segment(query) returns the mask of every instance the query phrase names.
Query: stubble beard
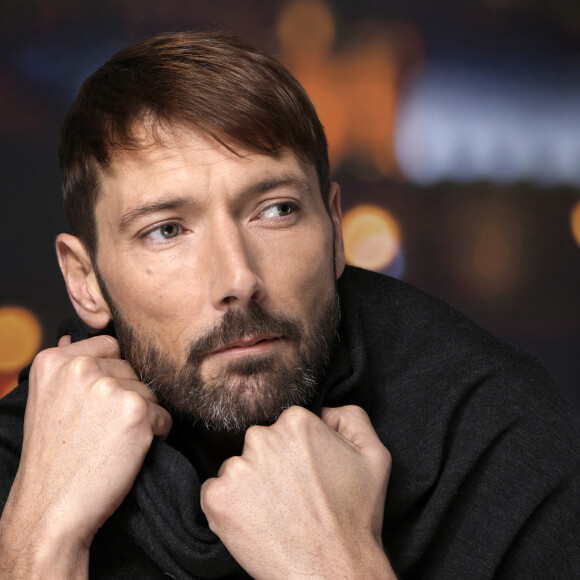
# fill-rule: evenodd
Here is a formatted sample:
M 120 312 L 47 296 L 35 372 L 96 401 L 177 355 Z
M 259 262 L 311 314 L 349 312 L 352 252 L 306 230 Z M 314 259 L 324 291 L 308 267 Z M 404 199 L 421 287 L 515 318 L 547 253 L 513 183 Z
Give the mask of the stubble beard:
M 269 425 L 275 422 L 283 410 L 293 405 L 307 405 L 314 397 L 327 365 L 336 334 L 340 317 L 338 294 L 334 286 L 321 307 L 313 313 L 308 327 L 300 320 L 279 312 L 268 312 L 258 303 L 253 302 L 245 309 L 231 308 L 214 328 L 210 329 L 189 344 L 185 363 L 176 364 L 173 357 L 159 348 L 154 338 L 136 331 L 114 305 L 101 279 L 101 288 L 111 310 L 121 351 L 143 382 L 149 386 L 162 404 L 173 414 L 193 424 L 200 422 L 208 429 L 240 432 L 255 424 Z M 220 370 L 202 377 L 201 366 L 205 356 L 225 345 L 245 337 L 259 334 L 281 336 L 292 348 L 276 349 L 271 353 L 246 357 L 224 363 Z

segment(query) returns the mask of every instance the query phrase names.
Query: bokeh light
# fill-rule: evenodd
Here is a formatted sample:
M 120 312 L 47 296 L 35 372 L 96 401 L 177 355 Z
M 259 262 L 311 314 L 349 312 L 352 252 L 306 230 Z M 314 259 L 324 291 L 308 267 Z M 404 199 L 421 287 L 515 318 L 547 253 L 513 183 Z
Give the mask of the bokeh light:
M 448 219 L 447 236 L 447 253 L 450 259 L 451 269 L 465 292 L 483 301 L 506 299 L 518 295 L 524 282 L 526 261 L 525 224 L 520 208 L 508 200 L 499 197 L 494 199 L 478 199 L 466 200 L 464 204 L 451 213 Z
M 10 392 L 17 386 L 18 382 L 18 373 L 14 373 L 4 374 L 0 373 L 0 399 Z
M 42 338 L 41 326 L 35 316 L 29 311 L 20 307 L 6 306 L 0 308 L 0 397 L 4 395 L 15 386 L 18 371 L 31 361 L 39 349 Z
M 333 16 L 327 4 L 321 0 L 296 0 L 285 7 L 281 13 L 277 28 L 278 37 L 283 50 L 287 54 L 299 54 L 315 59 L 327 54 L 331 49 L 335 35 L 335 24 Z
M 348 161 L 348 170 L 367 179 L 375 180 L 385 175 L 397 174 L 393 145 L 393 129 L 401 81 L 422 57 L 420 46 L 420 36 L 413 25 L 400 23 L 376 24 L 362 29 L 347 42 L 335 42 L 336 24 L 332 10 L 324 0 L 294 0 L 281 11 L 277 31 L 282 52 L 281 59 L 304 86 L 316 108 L 326 132 L 331 165 L 335 170 L 344 161 Z
M 572 234 L 577 244 L 580 246 L 580 201 L 578 201 L 573 208 L 571 214 L 571 228 Z
M 349 264 L 376 271 L 386 271 L 396 260 L 401 248 L 401 237 L 400 228 L 397 222 L 390 213 L 380 207 L 372 205 L 359 205 L 345 213 L 343 220 L 343 231 L 346 259 Z
M 543 186 L 562 184 L 580 185 L 580 167 L 577 161 L 580 148 L 580 83 L 575 74 L 569 74 L 563 65 L 556 70 L 544 71 L 530 65 L 507 71 L 500 66 L 479 69 L 458 64 L 432 62 L 417 77 L 402 101 L 396 117 L 395 149 L 398 165 L 406 177 L 415 183 L 428 184 L 449 180 L 465 183 L 487 180 L 495 183 L 510 184 L 524 180 Z M 544 83 L 548 73 L 559 80 L 550 84 Z

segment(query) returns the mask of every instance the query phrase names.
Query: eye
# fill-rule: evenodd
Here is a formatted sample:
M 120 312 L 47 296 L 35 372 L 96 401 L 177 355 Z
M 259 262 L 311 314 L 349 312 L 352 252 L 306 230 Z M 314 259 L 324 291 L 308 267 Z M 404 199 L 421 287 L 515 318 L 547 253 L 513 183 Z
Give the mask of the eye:
M 166 223 L 155 228 L 146 233 L 145 237 L 158 240 L 165 239 L 171 239 L 177 236 L 181 232 L 181 228 L 178 224 L 174 223 Z
M 290 215 L 296 208 L 295 204 L 288 202 L 281 202 L 269 206 L 260 213 L 261 217 L 269 218 L 284 217 Z

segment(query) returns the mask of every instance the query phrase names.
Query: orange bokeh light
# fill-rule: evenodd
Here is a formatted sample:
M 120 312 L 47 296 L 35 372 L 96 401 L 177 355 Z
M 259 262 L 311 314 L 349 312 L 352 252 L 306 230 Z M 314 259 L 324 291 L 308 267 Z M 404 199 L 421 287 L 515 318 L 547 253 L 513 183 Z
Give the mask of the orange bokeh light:
M 332 11 L 325 0 L 296 0 L 285 6 L 280 15 L 277 31 L 282 51 L 281 58 L 308 92 L 325 129 L 328 142 L 331 165 L 335 168 L 346 159 L 352 160 L 359 171 L 371 178 L 397 173 L 393 144 L 393 134 L 400 85 L 405 74 L 421 61 L 420 38 L 413 26 L 399 22 L 389 26 L 383 25 L 357 28 L 359 34 L 351 34 L 351 40 L 341 39 L 340 48 L 335 47 L 336 25 Z
M 571 215 L 571 228 L 572 234 L 577 244 L 580 246 L 580 201 L 575 204 L 572 210 Z
M 18 383 L 18 374 L 0 374 L 0 399 L 6 395 L 16 387 Z
M 401 238 L 399 226 L 394 218 L 385 209 L 371 205 L 360 205 L 350 210 L 344 215 L 343 224 L 343 231 L 346 259 L 349 264 L 376 271 L 381 271 L 391 264 L 399 252 Z
M 445 231 L 446 249 L 450 269 L 465 292 L 482 302 L 512 299 L 521 291 L 525 284 L 529 262 L 525 214 L 517 204 L 505 197 L 475 198 L 465 201 L 448 214 Z
M 35 316 L 29 311 L 20 307 L 7 306 L 0 308 L 0 373 L 10 375 L 16 373 L 23 367 L 30 362 L 37 352 L 40 346 L 42 338 L 41 326 Z

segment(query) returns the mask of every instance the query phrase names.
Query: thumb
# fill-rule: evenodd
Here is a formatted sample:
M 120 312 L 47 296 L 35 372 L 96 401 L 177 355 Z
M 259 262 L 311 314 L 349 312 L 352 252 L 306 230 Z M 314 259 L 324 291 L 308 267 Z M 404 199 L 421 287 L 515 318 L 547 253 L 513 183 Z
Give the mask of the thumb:
M 350 405 L 336 408 L 323 407 L 321 414 L 321 419 L 325 424 L 344 437 L 359 449 L 363 450 L 378 445 L 382 445 L 367 414 L 361 407 Z

